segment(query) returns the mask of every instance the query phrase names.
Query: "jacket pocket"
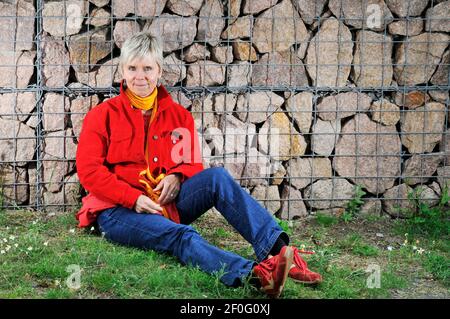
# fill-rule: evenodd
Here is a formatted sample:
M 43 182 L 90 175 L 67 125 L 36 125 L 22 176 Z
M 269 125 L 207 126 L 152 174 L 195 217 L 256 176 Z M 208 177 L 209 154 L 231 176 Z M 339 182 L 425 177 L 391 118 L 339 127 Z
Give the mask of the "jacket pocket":
M 110 139 L 111 143 L 115 142 L 119 142 L 124 140 L 128 140 L 132 138 L 132 134 L 133 135 L 131 130 L 113 130 L 115 131 L 111 132 Z
M 132 152 L 133 140 L 131 132 L 125 134 L 114 134 L 116 135 L 111 134 L 110 140 L 110 144 L 108 148 L 106 160 L 111 164 L 115 164 L 123 162 L 133 162 L 132 156 Z

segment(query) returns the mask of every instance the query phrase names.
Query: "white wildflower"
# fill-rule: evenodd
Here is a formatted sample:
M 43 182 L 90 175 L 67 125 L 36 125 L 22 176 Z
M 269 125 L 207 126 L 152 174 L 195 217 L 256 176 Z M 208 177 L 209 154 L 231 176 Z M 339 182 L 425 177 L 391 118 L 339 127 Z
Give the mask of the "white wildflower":
M 387 249 L 388 251 L 392 251 L 393 249 L 393 247 L 392 246 L 388 246 Z
M 44 246 L 48 246 L 48 242 L 44 242 L 43 244 Z
M 34 248 L 30 246 L 27 248 L 28 251 L 32 251 L 33 249 Z
M 1 250 L 0 252 L 1 254 L 5 254 L 6 253 L 5 250 Z
M 68 231 L 71 233 L 75 233 L 75 229 L 73 228 Z
M 3 242 L 5 242 L 5 243 L 9 241 L 5 238 L 3 238 Z
M 14 245 L 16 249 L 18 246 L 18 244 L 16 243 Z
M 10 240 L 14 240 L 17 238 L 15 236 L 11 235 L 9 237 Z
M 8 251 L 12 248 L 10 247 L 12 246 L 8 245 L 5 247 L 6 251 Z
M 419 248 L 417 251 L 418 254 L 422 254 L 425 250 L 423 248 Z

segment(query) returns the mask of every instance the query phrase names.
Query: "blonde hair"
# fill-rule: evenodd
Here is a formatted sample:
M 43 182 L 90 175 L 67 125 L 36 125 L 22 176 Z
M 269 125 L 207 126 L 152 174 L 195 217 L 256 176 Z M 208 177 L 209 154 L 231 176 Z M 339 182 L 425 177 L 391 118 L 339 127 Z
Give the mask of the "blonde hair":
M 153 35 L 147 32 L 140 32 L 135 34 L 124 41 L 121 49 L 121 53 L 119 61 L 119 69 L 121 73 L 125 64 L 136 58 L 140 58 L 145 57 L 149 55 L 153 57 L 160 68 L 161 72 L 163 67 L 163 57 L 162 42 L 160 38 Z

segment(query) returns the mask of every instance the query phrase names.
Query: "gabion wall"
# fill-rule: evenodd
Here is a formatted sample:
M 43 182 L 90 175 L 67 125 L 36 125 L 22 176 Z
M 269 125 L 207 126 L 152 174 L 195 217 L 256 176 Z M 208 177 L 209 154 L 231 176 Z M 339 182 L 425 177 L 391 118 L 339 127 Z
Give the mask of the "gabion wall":
M 406 216 L 413 208 L 407 198 L 409 192 L 416 191 L 429 205 L 436 205 L 450 177 L 449 78 L 450 1 L 406 0 L 229 0 L 170 0 L 14 1 L 0 0 L 0 178 L 2 207 L 62 211 L 77 209 L 84 192 L 79 185 L 75 164 L 77 141 L 85 113 L 100 102 L 117 95 L 120 78 L 117 68 L 121 45 L 130 34 L 145 30 L 164 37 L 164 83 L 175 100 L 193 113 L 201 140 L 205 167 L 224 166 L 256 198 L 272 212 L 283 218 L 293 218 L 321 211 L 340 214 L 355 195 L 355 186 L 360 185 L 365 193 L 362 211 L 367 214 L 387 213 L 393 216 Z

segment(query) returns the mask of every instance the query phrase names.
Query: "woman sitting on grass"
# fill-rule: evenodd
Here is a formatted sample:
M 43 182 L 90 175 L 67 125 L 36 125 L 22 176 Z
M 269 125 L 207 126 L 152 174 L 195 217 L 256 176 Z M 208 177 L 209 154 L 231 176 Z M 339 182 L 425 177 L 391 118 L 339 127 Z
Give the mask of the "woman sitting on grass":
M 309 270 L 298 249 L 288 245 L 289 239 L 268 211 L 242 189 L 224 168 L 219 167 L 204 169 L 200 156 L 199 143 L 192 115 L 185 108 L 174 102 L 164 87 L 158 84 L 162 76 L 163 56 L 160 40 L 147 33 L 142 32 L 126 39 L 121 50 L 119 69 L 123 77 L 120 88 L 120 95 L 98 105 L 86 114 L 79 140 L 76 159 L 77 171 L 82 185 L 90 194 L 83 199 L 83 205 L 77 216 L 80 228 L 96 224 L 107 239 L 115 243 L 168 253 L 177 257 L 184 264 L 196 266 L 210 274 L 224 270 L 221 280 L 226 286 L 241 286 L 247 279 L 271 297 L 277 298 L 281 293 L 288 276 L 298 282 L 315 284 L 321 281 L 321 276 Z M 210 244 L 189 225 L 212 207 L 216 208 L 235 229 L 253 246 L 259 263 L 220 249 Z

